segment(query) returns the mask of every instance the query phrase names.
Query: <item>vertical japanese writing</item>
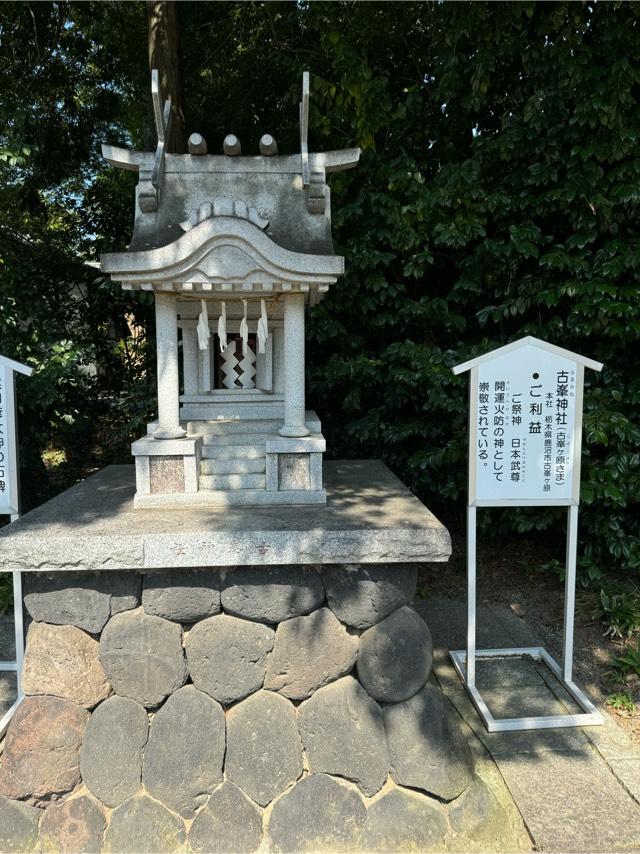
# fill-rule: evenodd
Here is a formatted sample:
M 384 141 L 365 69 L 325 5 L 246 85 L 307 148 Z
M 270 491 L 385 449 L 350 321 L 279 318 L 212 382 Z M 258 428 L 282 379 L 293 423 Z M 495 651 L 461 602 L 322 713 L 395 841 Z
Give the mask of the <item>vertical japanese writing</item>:
M 567 420 L 569 404 L 569 373 L 565 370 L 561 370 L 556 373 L 556 396 L 555 405 L 556 413 L 555 417 L 556 429 L 555 483 L 559 486 L 564 485 L 566 476 L 567 462 Z
M 526 439 L 520 433 L 522 422 L 523 396 L 523 392 L 519 391 L 512 391 L 511 398 L 510 430 L 511 434 L 510 447 L 510 479 L 512 483 L 516 484 L 522 481 L 526 475 Z
M 489 418 L 489 394 L 490 384 L 487 382 L 480 382 L 479 387 L 478 418 L 478 456 L 485 466 L 487 465 L 489 444 L 488 440 Z
M 503 461 L 504 452 L 505 396 L 505 381 L 497 379 L 494 383 L 493 441 L 493 472 L 495 479 L 498 483 L 502 482 L 504 462 Z
M 521 439 L 518 437 L 512 437 L 511 442 L 511 479 L 514 483 L 520 481 L 522 470 L 522 462 Z
M 545 417 L 544 442 L 543 473 L 543 491 L 548 494 L 551 490 L 552 450 L 552 436 L 553 416 L 548 414 Z
M 478 371 L 475 420 L 477 425 L 475 478 L 477 498 L 494 502 L 498 500 L 565 501 L 572 498 L 573 480 L 574 427 L 577 373 L 575 365 L 568 359 L 544 352 L 534 347 L 526 347 L 521 350 L 482 365 Z
M 512 397 L 511 412 L 511 425 L 517 427 L 522 424 L 522 391 L 517 393 L 513 393 Z
M 542 404 L 536 400 L 530 401 L 529 406 L 529 434 L 541 434 L 542 430 L 542 423 L 537 417 L 542 415 Z M 542 387 L 542 383 L 530 384 L 529 395 L 530 399 L 542 398 L 542 394 L 540 390 Z M 533 379 L 539 379 L 539 372 L 533 373 Z

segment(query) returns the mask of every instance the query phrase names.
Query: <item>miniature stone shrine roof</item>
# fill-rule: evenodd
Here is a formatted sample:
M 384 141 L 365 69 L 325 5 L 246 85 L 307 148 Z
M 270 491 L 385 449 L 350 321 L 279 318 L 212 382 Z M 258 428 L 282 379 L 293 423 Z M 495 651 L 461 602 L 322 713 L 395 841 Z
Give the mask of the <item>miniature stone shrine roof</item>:
M 128 251 L 142 251 L 168 245 L 184 234 L 180 224 L 202 205 L 219 198 L 255 207 L 267 222 L 266 234 L 279 245 L 294 252 L 308 252 L 321 255 L 333 255 L 328 188 L 318 178 L 318 190 L 326 191 L 325 210 L 322 214 L 309 213 L 307 204 L 309 191 L 304 189 L 300 173 L 300 155 L 272 156 L 179 155 L 169 154 L 165 158 L 165 175 L 156 210 L 145 212 L 137 204 L 133 236 Z M 311 172 L 322 175 L 355 167 L 359 159 L 359 148 L 309 155 Z M 103 156 L 112 165 L 138 172 L 141 177 L 152 170 L 154 156 L 152 152 L 135 152 L 104 145 Z
M 222 296 L 229 291 L 284 291 L 296 284 L 296 289 L 309 292 L 312 284 L 316 286 L 315 290 L 325 291 L 345 269 L 343 257 L 293 252 L 280 246 L 272 240 L 252 221 L 237 216 L 221 215 L 207 218 L 185 232 L 171 244 L 147 251 L 119 253 L 102 256 L 102 269 L 127 289 L 136 288 L 170 290 L 175 285 L 184 289 L 222 290 Z
M 299 154 L 278 155 L 276 141 L 267 133 L 260 140 L 261 156 L 241 156 L 239 139 L 230 134 L 224 141 L 224 155 L 208 155 L 206 141 L 197 133 L 189 138 L 189 153 L 181 155 L 166 152 L 166 146 L 171 120 L 171 100 L 161 101 L 156 70 L 152 74 L 152 89 L 158 144 L 155 152 L 141 152 L 104 145 L 103 156 L 111 165 L 138 172 L 134 233 L 127 252 L 139 255 L 176 244 L 183 248 L 185 232 L 192 231 L 191 240 L 207 231 L 198 227 L 203 221 L 223 217 L 251 224 L 281 249 L 290 253 L 333 257 L 329 189 L 326 183 L 326 174 L 355 167 L 361 154 L 358 148 L 310 154 L 307 145 L 309 78 L 307 71 L 303 76 L 303 94 L 300 106 L 301 128 L 301 149 Z M 106 257 L 104 269 L 110 272 L 126 268 L 118 254 Z M 160 256 L 149 256 L 150 262 Z

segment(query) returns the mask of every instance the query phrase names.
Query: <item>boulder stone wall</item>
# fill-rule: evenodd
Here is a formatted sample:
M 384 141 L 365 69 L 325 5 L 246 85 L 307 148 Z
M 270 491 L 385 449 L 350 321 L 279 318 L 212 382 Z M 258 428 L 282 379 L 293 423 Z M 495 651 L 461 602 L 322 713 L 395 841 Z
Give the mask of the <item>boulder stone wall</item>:
M 411 605 L 416 585 L 416 568 L 403 565 L 245 568 L 147 573 L 61 573 L 26 576 L 25 606 L 30 622 L 24 665 L 24 700 L 10 724 L 0 762 L 0 851 L 306 851 L 455 850 L 465 832 L 465 793 L 487 786 L 474 771 L 473 757 L 452 707 L 430 677 L 433 651 L 429 629 Z

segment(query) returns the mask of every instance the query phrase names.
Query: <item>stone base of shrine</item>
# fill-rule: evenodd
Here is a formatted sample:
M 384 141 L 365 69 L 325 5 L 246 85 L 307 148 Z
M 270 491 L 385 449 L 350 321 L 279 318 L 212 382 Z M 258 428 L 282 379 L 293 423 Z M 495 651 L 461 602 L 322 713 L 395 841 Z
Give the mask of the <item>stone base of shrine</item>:
M 416 566 L 400 565 L 264 566 L 146 572 L 62 572 L 25 574 L 25 607 L 30 620 L 22 681 L 25 698 L 11 721 L 0 762 L 0 847 L 1 851 L 150 852 L 188 850 L 193 852 L 442 851 L 497 850 L 515 821 L 510 803 L 482 774 L 451 706 L 431 677 L 432 645 L 429 629 L 411 605 L 416 586 Z
M 449 532 L 380 460 L 358 461 L 327 461 L 324 465 L 325 504 L 306 506 L 210 507 L 158 508 L 152 511 L 136 508 L 134 501 L 136 490 L 133 466 L 110 466 L 0 530 L 0 571 L 113 570 L 129 569 L 133 570 L 251 565 L 440 562 L 447 561 L 452 550 Z
M 416 561 L 447 561 L 452 548 L 448 531 L 381 462 L 325 463 L 326 504 L 316 506 L 139 510 L 134 506 L 135 480 L 132 466 L 112 466 L 0 530 L 0 569 L 22 571 L 29 631 L 21 684 L 25 696 L 10 723 L 0 761 L 0 851 L 316 851 L 499 850 L 513 817 L 511 802 L 482 771 L 461 730 L 456 714 L 433 680 L 431 635 L 411 604 L 416 588 Z
M 134 502 L 135 509 L 148 510 L 154 509 L 167 510 L 179 510 L 184 508 L 211 507 L 225 508 L 275 506 L 303 506 L 325 504 L 327 499 L 326 492 L 322 490 L 291 491 L 281 490 L 270 494 L 263 490 L 244 489 L 232 491 L 202 491 L 197 493 L 162 495 L 136 495 Z
M 281 437 L 282 418 L 274 419 L 258 412 L 253 418 L 226 417 L 187 422 L 187 435 L 181 438 L 158 439 L 153 436 L 159 424 L 153 422 L 148 425 L 148 434 L 131 445 L 135 463 L 136 487 L 134 506 L 140 509 L 163 509 L 193 507 L 215 507 L 325 504 L 327 497 L 323 484 L 323 457 L 326 447 L 319 420 L 313 411 L 306 412 L 305 425 L 311 434 L 300 438 Z

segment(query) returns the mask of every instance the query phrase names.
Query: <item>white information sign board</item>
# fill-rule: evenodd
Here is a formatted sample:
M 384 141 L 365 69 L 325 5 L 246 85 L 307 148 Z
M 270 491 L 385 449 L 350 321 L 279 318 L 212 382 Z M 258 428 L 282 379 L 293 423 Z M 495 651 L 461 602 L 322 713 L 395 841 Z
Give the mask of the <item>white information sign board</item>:
M 0 355 L 0 515 L 9 515 L 12 522 L 17 519 L 19 512 L 19 494 L 15 391 L 15 371 L 30 376 L 34 369 Z M 16 701 L 0 719 L 0 738 L 4 735 L 10 720 L 22 700 L 21 679 L 24 645 L 21 572 L 13 571 L 14 622 L 16 657 L 14 661 L 0 661 L 0 671 L 14 671 L 16 675 L 18 696 Z
M 582 420 L 582 398 L 585 366 L 600 372 L 602 364 L 535 338 L 527 337 L 453 368 L 455 374 L 470 372 L 468 527 L 467 534 L 467 648 L 449 654 L 488 731 L 515 730 L 602 724 L 602 716 L 572 680 L 573 637 Z M 492 506 L 532 506 L 568 506 L 564 625 L 562 668 L 542 647 L 476 650 L 476 508 Z M 512 656 L 527 656 L 544 662 L 558 678 L 583 710 L 580 714 L 536 716 L 495 720 L 475 684 L 475 663 L 477 658 L 503 658 Z
M 12 487 L 11 476 L 13 470 L 10 466 L 9 459 L 11 452 L 9 442 L 8 418 L 9 414 L 9 397 L 13 399 L 13 389 L 9 390 L 8 372 L 4 365 L 0 363 L 0 513 L 12 515 L 18 511 L 12 504 L 11 495 Z
M 33 369 L 0 355 L 0 512 L 14 517 L 19 513 L 18 490 L 18 454 L 16 430 L 16 401 L 14 375 L 16 371 L 31 377 Z
M 14 376 L 16 371 L 31 376 L 33 369 L 0 355 L 0 514 L 17 515 L 19 511 L 18 478 L 17 447 L 15 404 L 15 389 Z
M 474 414 L 470 452 L 475 458 L 471 469 L 475 474 L 470 483 L 470 500 L 477 505 L 484 503 L 527 503 L 533 501 L 577 503 L 579 486 L 579 465 L 580 431 L 575 419 L 581 408 L 576 406 L 577 387 L 583 367 L 570 360 L 527 344 L 520 349 L 478 366 L 471 409 Z
M 14 404 L 15 396 L 13 388 L 13 371 L 6 368 L 0 361 L 0 513 L 11 516 L 18 514 L 18 504 L 16 492 L 17 464 L 17 456 L 15 452 L 14 431 L 13 427 L 15 423 Z

